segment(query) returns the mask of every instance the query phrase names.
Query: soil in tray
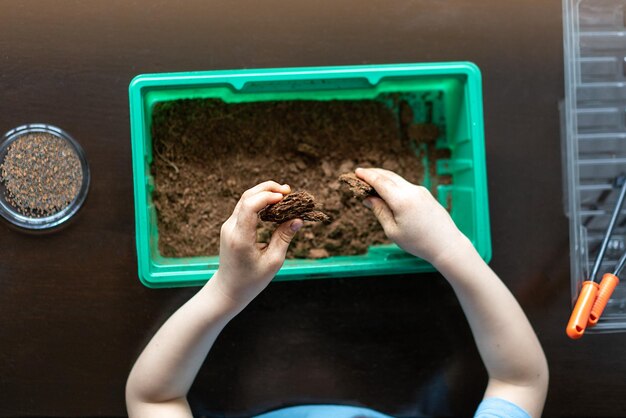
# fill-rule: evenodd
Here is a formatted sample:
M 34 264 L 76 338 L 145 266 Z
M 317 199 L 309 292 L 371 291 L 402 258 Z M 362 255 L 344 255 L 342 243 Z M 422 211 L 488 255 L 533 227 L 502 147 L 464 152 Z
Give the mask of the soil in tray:
M 157 103 L 153 110 L 153 156 L 152 173 L 155 179 L 154 203 L 158 213 L 159 252 L 166 257 L 185 257 L 218 254 L 220 227 L 231 214 L 241 194 L 252 186 L 269 179 L 289 184 L 293 191 L 306 191 L 312 194 L 332 220 L 328 223 L 305 222 L 290 247 L 288 258 L 321 258 L 336 255 L 364 254 L 370 245 L 389 242 L 375 217 L 347 187 L 340 185 L 339 176 L 352 171 L 358 166 L 382 167 L 396 172 L 416 184 L 422 183 L 424 176 L 423 155 L 430 160 L 430 176 L 433 187 L 451 182 L 449 176 L 437 176 L 434 169 L 436 158 L 450 158 L 448 149 L 436 149 L 434 144 L 439 133 L 435 124 L 413 124 L 410 108 L 396 98 L 396 112 L 375 100 L 343 101 L 282 101 L 229 104 L 213 99 L 195 99 Z M 275 227 L 273 223 L 259 221 L 258 240 L 266 243 Z

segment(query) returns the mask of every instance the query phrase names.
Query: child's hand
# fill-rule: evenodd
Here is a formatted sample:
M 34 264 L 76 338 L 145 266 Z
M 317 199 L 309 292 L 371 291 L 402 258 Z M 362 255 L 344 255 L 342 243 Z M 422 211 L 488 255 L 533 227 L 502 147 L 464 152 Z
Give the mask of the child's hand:
M 358 168 L 355 174 L 374 188 L 382 198 L 370 197 L 364 200 L 364 204 L 371 208 L 381 224 L 387 236 L 406 251 L 434 264 L 449 254 L 462 240 L 463 236 L 456 226 L 446 210 L 440 205 L 426 188 L 412 184 L 400 176 L 390 171 L 376 168 Z
M 244 192 L 230 217 L 223 225 L 221 229 L 219 259 L 219 268 L 211 280 L 216 284 L 222 293 L 230 299 L 244 306 L 256 297 L 269 283 L 283 264 L 288 247 L 292 239 L 303 224 L 302 219 L 295 219 L 281 224 L 272 235 L 269 244 L 257 243 L 257 237 L 256 232 L 258 220 L 258 212 L 266 206 L 280 201 L 291 189 L 288 185 L 280 185 L 273 181 L 267 181 Z

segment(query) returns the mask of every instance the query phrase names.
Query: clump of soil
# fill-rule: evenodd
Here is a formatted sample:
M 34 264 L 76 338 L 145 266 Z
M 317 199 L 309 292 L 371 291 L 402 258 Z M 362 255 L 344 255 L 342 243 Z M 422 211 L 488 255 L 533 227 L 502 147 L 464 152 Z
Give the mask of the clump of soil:
M 320 222 L 330 222 L 330 217 L 320 210 L 320 205 L 316 203 L 314 197 L 309 193 L 305 191 L 292 192 L 277 203 L 269 205 L 259 212 L 259 216 L 262 221 L 277 223 L 282 223 L 299 217 L 305 221 Z
M 345 173 L 339 176 L 339 180 L 343 185 L 347 186 L 349 190 L 355 198 L 362 200 L 369 196 L 379 197 L 379 196 L 375 189 L 367 183 L 359 178 L 353 173 Z
M 0 180 L 5 186 L 5 200 L 10 204 L 20 213 L 27 216 L 38 218 L 52 215 L 66 208 L 76 197 L 79 192 L 83 177 L 80 160 L 71 146 L 63 139 L 47 133 L 30 133 L 22 136 L 9 145 L 6 156 L 0 167 Z
M 439 128 L 434 123 L 414 123 L 414 112 L 410 105 L 405 101 L 399 101 L 399 114 L 401 134 L 404 138 L 414 141 L 417 144 L 423 143 L 431 145 L 434 143 L 439 136 Z
M 159 250 L 163 256 L 180 257 L 218 254 L 220 226 L 232 212 L 242 193 L 260 182 L 271 180 L 290 185 L 294 190 L 305 190 L 314 195 L 332 221 L 328 223 L 305 223 L 292 242 L 287 257 L 318 258 L 336 255 L 352 255 L 365 253 L 370 245 L 389 242 L 375 217 L 347 188 L 341 187 L 338 178 L 341 174 L 354 171 L 357 166 L 386 168 L 395 172 L 414 183 L 421 184 L 424 178 L 423 158 L 429 158 L 432 190 L 439 184 L 449 183 L 449 177 L 436 175 L 434 159 L 449 157 L 449 150 L 435 148 L 433 129 L 425 129 L 430 136 L 410 126 L 418 125 L 407 117 L 400 119 L 402 101 L 391 98 L 392 110 L 377 100 L 339 101 L 279 101 L 229 104 L 215 99 L 182 100 L 157 103 L 153 109 L 152 133 L 154 158 L 152 168 L 155 181 L 153 200 L 158 216 Z M 261 221 L 257 233 L 259 242 L 268 242 L 276 223 Z

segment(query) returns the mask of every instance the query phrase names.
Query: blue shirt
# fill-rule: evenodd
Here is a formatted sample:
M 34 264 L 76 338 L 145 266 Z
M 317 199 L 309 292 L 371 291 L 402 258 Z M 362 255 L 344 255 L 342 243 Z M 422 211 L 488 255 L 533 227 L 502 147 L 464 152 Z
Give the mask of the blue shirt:
M 273 411 L 256 416 L 255 418 L 391 418 L 393 417 L 366 408 L 349 406 L 327 405 L 303 405 Z M 518 406 L 510 402 L 500 398 L 489 398 L 482 401 L 473 418 L 531 418 L 527 412 Z

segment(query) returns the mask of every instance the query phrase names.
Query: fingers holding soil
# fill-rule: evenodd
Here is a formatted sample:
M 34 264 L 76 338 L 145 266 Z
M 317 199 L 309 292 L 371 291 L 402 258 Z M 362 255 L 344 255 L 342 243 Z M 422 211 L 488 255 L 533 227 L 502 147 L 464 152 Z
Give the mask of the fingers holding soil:
M 287 184 L 281 185 L 274 181 L 265 181 L 245 191 L 237 203 L 233 212 L 237 217 L 240 214 L 242 207 L 248 208 L 256 216 L 257 213 L 266 206 L 278 202 L 286 194 L 290 193 L 291 189 Z
M 394 216 L 385 216 L 389 210 L 374 188 L 362 180 L 356 177 L 354 173 L 345 173 L 326 184 L 327 191 L 319 201 L 310 193 L 305 191 L 296 191 L 286 196 L 279 202 L 267 206 L 259 212 L 259 219 L 264 222 L 284 225 L 294 219 L 308 221 L 312 221 L 305 226 L 300 238 L 296 236 L 293 250 L 296 256 L 316 259 L 329 257 L 333 253 L 344 247 L 346 238 L 344 234 L 347 226 L 352 227 L 353 234 L 368 211 L 360 202 L 375 201 L 388 210 L 382 213 L 379 207 L 372 208 L 373 213 L 382 215 L 378 218 L 389 225 L 389 217 L 392 221 Z M 350 239 L 348 245 L 353 253 L 361 253 L 366 250 L 368 244 L 364 234 Z M 258 238 L 261 241 L 269 241 L 272 229 L 268 229 L 268 225 L 261 225 Z M 363 234 L 381 227 L 373 216 Z M 364 212 L 353 220 L 348 214 L 355 211 Z M 346 225 L 347 218 L 355 223 Z
M 268 205 L 277 203 L 283 199 L 283 194 L 277 192 L 263 191 L 256 194 L 241 198 L 237 212 L 238 217 L 242 216 L 246 218 L 256 219 L 257 214 Z
M 373 168 L 359 168 L 355 171 L 357 176 L 372 186 L 380 197 L 386 201 L 392 201 L 397 191 L 398 184 L 394 180 L 394 179 L 387 174 L 386 170 L 381 170 Z
M 269 205 L 259 212 L 259 216 L 262 221 L 277 223 L 281 224 L 287 221 L 298 218 L 307 221 L 328 223 L 332 220 L 328 215 L 323 212 L 320 204 L 316 202 L 314 196 L 305 191 L 296 191 L 286 196 L 280 201 L 274 204 Z
M 242 197 L 248 197 L 263 191 L 267 191 L 279 193 L 283 194 L 287 194 L 291 192 L 290 186 L 286 184 L 282 185 L 274 181 L 270 180 L 271 181 L 266 181 L 259 184 L 245 191 L 242 195 Z
M 379 197 L 379 195 L 373 187 L 366 182 L 360 179 L 353 173 L 347 173 L 340 175 L 339 182 L 346 188 L 350 191 L 355 198 L 362 200 L 370 196 Z
M 262 221 L 267 221 L 277 223 L 282 223 L 294 219 L 299 218 L 306 221 L 330 223 L 332 219 L 322 211 L 322 205 L 315 201 L 314 196 L 305 191 L 298 191 L 290 194 L 285 197 L 279 202 L 267 206 L 259 212 L 259 216 Z M 353 173 L 343 173 L 338 179 L 340 184 L 356 199 L 362 200 L 368 197 L 380 197 L 374 188 L 364 181 L 360 179 Z

